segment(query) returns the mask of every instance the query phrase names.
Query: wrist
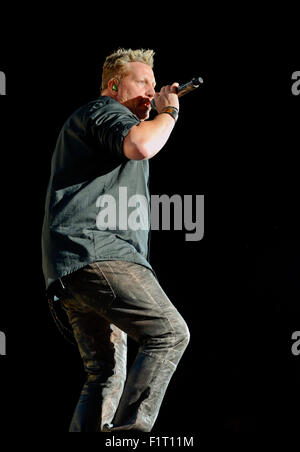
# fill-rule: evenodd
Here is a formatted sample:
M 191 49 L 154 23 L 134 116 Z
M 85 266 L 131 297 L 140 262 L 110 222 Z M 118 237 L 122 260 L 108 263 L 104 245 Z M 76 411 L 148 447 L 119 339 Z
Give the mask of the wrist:
M 176 122 L 178 118 L 179 114 L 179 109 L 177 107 L 171 106 L 167 106 L 162 109 L 159 114 L 166 113 L 164 114 L 168 114 L 173 117 L 174 121 Z

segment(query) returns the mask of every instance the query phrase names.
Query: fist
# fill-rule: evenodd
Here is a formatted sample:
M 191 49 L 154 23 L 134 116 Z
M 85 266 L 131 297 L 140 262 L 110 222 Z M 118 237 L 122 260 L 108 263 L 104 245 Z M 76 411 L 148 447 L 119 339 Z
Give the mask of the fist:
M 177 89 L 179 85 L 178 83 L 174 83 L 171 85 L 169 85 L 162 87 L 159 93 L 155 93 L 154 98 L 154 100 L 157 112 L 159 113 L 166 107 L 171 106 L 176 107 L 179 111 L 179 101 L 177 93 Z

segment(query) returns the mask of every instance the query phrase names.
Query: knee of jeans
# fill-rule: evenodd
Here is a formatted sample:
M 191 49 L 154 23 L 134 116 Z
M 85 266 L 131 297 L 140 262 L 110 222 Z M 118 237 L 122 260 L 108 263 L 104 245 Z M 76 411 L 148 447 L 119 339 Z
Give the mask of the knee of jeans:
M 185 349 L 187 346 L 190 340 L 190 332 L 188 327 L 185 321 L 183 320 L 179 325 L 177 329 L 176 330 L 176 347 L 180 347 L 181 349 Z

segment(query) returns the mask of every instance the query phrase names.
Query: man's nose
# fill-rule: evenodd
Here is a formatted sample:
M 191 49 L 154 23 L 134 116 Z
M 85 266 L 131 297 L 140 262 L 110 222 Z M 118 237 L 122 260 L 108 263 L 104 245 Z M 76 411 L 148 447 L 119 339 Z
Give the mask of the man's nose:
M 148 90 L 147 88 L 147 95 L 152 101 L 153 97 L 154 99 L 155 91 L 154 87 L 150 86 L 152 87 L 149 86 Z

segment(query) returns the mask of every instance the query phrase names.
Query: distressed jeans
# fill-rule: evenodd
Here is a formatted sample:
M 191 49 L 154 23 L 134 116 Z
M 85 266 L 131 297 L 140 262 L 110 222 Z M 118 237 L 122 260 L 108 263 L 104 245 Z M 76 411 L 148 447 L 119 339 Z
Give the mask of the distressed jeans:
M 110 431 L 129 430 L 133 431 L 150 432 L 156 419 L 169 382 L 189 341 L 189 330 L 184 320 L 165 294 L 151 270 L 139 264 L 121 261 L 98 261 L 62 278 L 68 295 L 62 302 L 67 313 L 83 362 L 87 377 L 74 412 L 69 432 L 101 432 L 105 423 L 110 425 Z M 139 344 L 138 353 L 127 375 L 127 335 Z

